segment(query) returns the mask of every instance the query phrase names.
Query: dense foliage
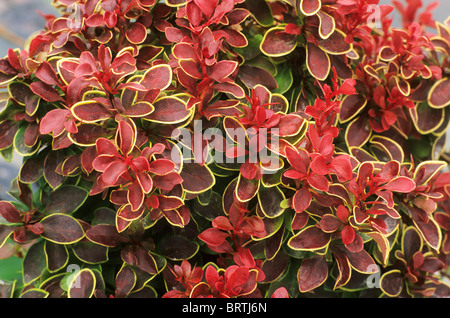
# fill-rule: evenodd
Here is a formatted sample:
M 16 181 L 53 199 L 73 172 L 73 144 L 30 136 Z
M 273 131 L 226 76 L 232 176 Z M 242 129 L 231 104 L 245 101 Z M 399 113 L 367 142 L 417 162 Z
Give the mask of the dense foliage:
M 1 110 L 0 117 L 0 147 L 2 156 L 9 160 L 16 151 L 25 159 L 9 193 L 13 199 L 0 201 L 0 243 L 3 268 L 17 266 L 7 275 L 3 272 L 0 297 L 364 297 L 450 297 L 450 189 L 449 154 L 445 152 L 445 134 L 450 118 L 450 21 L 434 22 L 430 7 L 423 9 L 420 1 L 393 1 L 393 6 L 378 5 L 378 0 L 52 0 L 61 16 L 45 15 L 46 27 L 29 40 L 26 49 L 10 49 L 0 63 Z M 395 8 L 402 16 L 402 28 L 392 27 L 391 11 Z

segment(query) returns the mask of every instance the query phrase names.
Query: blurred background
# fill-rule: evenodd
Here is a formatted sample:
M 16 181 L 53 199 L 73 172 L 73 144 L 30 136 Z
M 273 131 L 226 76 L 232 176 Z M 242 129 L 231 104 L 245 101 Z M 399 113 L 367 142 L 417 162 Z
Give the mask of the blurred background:
M 44 19 L 37 13 L 39 11 L 45 14 L 57 14 L 56 10 L 51 5 L 52 0 L 0 0 L 0 57 L 5 56 L 8 48 L 22 48 L 26 39 L 32 34 L 42 29 L 45 23 Z M 21 165 L 22 158 L 15 152 L 12 162 L 7 162 L 0 156 L 0 199 L 7 199 L 6 191 L 9 190 L 11 181 L 17 175 Z M 440 6 L 432 12 L 435 19 L 442 22 L 450 15 L 450 0 L 440 0 Z M 394 26 L 400 26 L 401 22 L 398 14 L 393 11 Z M 422 0 L 425 7 L 436 0 Z M 391 0 L 380 0 L 380 4 L 391 4 Z M 450 133 L 449 136 L 448 141 L 450 141 Z

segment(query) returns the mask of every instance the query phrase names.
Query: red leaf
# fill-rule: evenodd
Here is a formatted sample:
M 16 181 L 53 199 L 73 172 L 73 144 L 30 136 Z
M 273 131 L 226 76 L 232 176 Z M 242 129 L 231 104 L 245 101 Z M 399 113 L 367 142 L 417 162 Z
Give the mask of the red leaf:
M 66 119 L 66 118 L 70 113 L 70 111 L 65 109 L 54 109 L 50 111 L 43 117 L 40 123 L 40 133 L 44 135 L 54 131 L 62 125 Z
M 342 240 L 345 245 L 351 244 L 355 238 L 355 232 L 353 228 L 349 225 L 345 225 L 341 232 L 341 236 Z
M 158 195 L 157 197 L 158 201 L 158 208 L 159 208 L 164 211 L 165 210 L 172 210 L 177 209 L 183 206 L 184 203 L 183 200 L 177 197 L 170 197 L 162 195 Z
M 134 211 L 130 203 L 126 204 L 122 205 L 117 212 L 117 216 L 122 220 L 129 222 L 130 222 L 137 219 L 142 216 L 143 213 L 145 209 L 144 206 L 142 206 Z
M 73 115 L 81 121 L 88 122 L 95 122 L 107 119 L 113 116 L 103 105 L 94 101 L 90 102 L 81 102 L 74 105 L 71 109 Z
M 292 204 L 292 208 L 297 212 L 302 212 L 309 207 L 309 206 L 311 202 L 312 196 L 308 188 L 304 187 L 300 188 L 302 189 L 297 190 L 293 197 Z
M 186 15 L 189 21 L 193 26 L 197 26 L 201 23 L 202 19 L 202 12 L 198 5 L 194 3 L 195 2 L 191 1 L 187 3 L 186 8 Z
M 210 78 L 216 81 L 220 82 L 222 81 L 233 73 L 236 69 L 238 65 L 238 63 L 234 61 L 223 60 L 218 62 L 213 66 L 213 68 L 212 72 L 209 75 Z
M 147 36 L 147 31 L 146 27 L 142 24 L 138 22 L 136 22 L 127 30 L 126 35 L 126 37 L 131 43 L 136 44 L 142 43 L 146 38 Z
M 73 217 L 68 215 L 55 213 L 48 216 L 42 219 L 40 223 L 41 223 L 44 229 L 42 236 L 47 239 L 54 242 L 62 244 L 72 244 L 82 239 L 85 234 L 83 229 L 80 223 Z
M 366 117 L 364 116 L 359 116 L 348 125 L 345 136 L 347 143 L 349 147 L 360 147 L 366 143 L 369 139 L 372 132 L 371 128 Z
M 228 218 L 224 216 L 218 216 L 220 217 L 216 217 L 212 222 L 213 227 L 216 228 L 226 231 L 231 231 L 233 228 Z
M 341 220 L 336 217 L 335 216 L 330 214 L 325 214 L 321 219 L 317 225 L 322 230 L 327 233 L 332 233 L 338 230 L 341 225 L 342 227 L 342 223 Z
M 325 175 L 328 174 L 328 170 L 327 163 L 325 157 L 318 155 L 312 161 L 310 167 L 312 171 L 321 175 Z
M 172 70 L 168 64 L 158 64 L 148 69 L 139 83 L 148 89 L 152 89 L 163 90 L 169 86 L 172 79 Z
M 341 222 L 346 223 L 348 222 L 349 211 L 348 210 L 345 206 L 341 205 L 337 208 L 336 212 L 336 216 L 340 219 Z
M 156 160 L 151 162 L 149 171 L 158 175 L 165 175 L 171 172 L 175 169 L 175 165 L 171 160 L 165 159 L 158 159 Z
M 331 67 L 330 60 L 327 54 L 322 50 L 313 44 L 308 43 L 306 48 L 307 56 L 307 62 L 306 64 L 309 71 L 315 78 L 322 81 L 326 79 Z
M 286 156 L 289 163 L 292 167 L 303 175 L 306 176 L 307 170 L 309 167 L 309 157 L 308 153 L 304 150 L 299 149 L 298 151 L 293 150 L 295 149 L 290 148 L 286 148 Z
M 152 177 L 153 182 L 155 187 L 164 190 L 169 191 L 173 189 L 175 185 L 181 184 L 183 182 L 183 178 L 177 172 L 173 172 L 163 176 L 156 176 Z
M 288 23 L 285 27 L 285 32 L 289 34 L 297 34 L 297 35 L 301 34 L 302 28 L 299 26 L 293 23 Z
M 211 17 L 215 10 L 218 5 L 218 0 L 194 0 L 194 1 L 201 10 L 207 17 Z
M 64 101 L 56 89 L 49 85 L 43 82 L 39 81 L 40 82 L 34 82 L 30 84 L 30 89 L 37 95 L 38 95 L 45 100 L 49 102 L 51 102 Z
M 135 133 L 133 127 L 125 121 L 121 120 L 118 125 L 118 133 L 116 139 L 116 143 L 121 151 L 123 155 L 128 155 L 133 149 L 135 145 L 136 140 L 135 139 Z
M 332 158 L 331 162 L 330 163 L 330 170 L 334 171 L 340 181 L 347 181 L 353 178 L 353 170 L 349 156 L 345 155 L 339 155 L 339 156 Z
M 151 114 L 154 110 L 154 108 L 150 103 L 146 102 L 138 102 L 134 104 L 123 113 L 123 115 L 131 117 L 143 117 Z
M 317 250 L 326 247 L 329 243 L 331 239 L 331 234 L 324 232 L 316 226 L 312 224 L 312 226 L 307 227 L 301 231 L 291 238 L 288 242 L 289 247 L 295 250 Z
M 271 56 L 282 56 L 288 54 L 294 50 L 297 45 L 297 32 L 299 32 L 298 28 L 290 27 L 297 25 L 288 24 L 285 29 L 281 27 L 276 27 L 271 29 L 266 32 L 260 46 L 261 51 L 265 54 Z
M 58 85 L 59 81 L 56 73 L 53 68 L 47 61 L 43 61 L 36 71 L 35 74 L 38 78 L 44 82 L 49 85 Z
M 404 176 L 400 176 L 393 179 L 389 182 L 381 187 L 381 189 L 382 189 L 395 192 L 408 193 L 414 190 L 416 186 L 415 182 L 409 178 Z
M 203 241 L 207 244 L 213 246 L 219 246 L 228 238 L 229 234 L 218 229 L 214 228 L 211 228 L 204 231 L 198 235 L 198 238 Z
M 188 118 L 191 113 L 187 108 L 186 104 L 180 99 L 174 97 L 166 96 L 168 97 L 163 97 L 157 100 L 153 103 L 155 110 L 149 115 L 143 118 L 150 121 L 161 122 L 167 124 L 180 122 Z
M 136 211 L 140 209 L 141 208 L 144 201 L 144 193 L 141 186 L 136 180 L 135 182 L 128 186 L 128 202 L 130 203 L 132 211 Z M 125 217 L 123 218 L 130 220 L 129 218 Z
M 215 178 L 213 173 L 209 169 L 206 165 L 202 165 L 195 163 L 185 163 L 181 172 L 180 175 L 183 180 L 183 186 L 187 192 L 197 193 L 202 192 L 212 187 L 215 183 Z
M 318 16 L 320 20 L 319 29 L 319 34 L 323 40 L 327 38 L 334 32 L 335 28 L 335 22 L 333 17 L 321 10 L 317 12 L 317 16 Z
M 97 27 L 101 26 L 105 23 L 104 20 L 103 15 L 99 13 L 95 13 L 95 14 L 90 15 L 86 20 L 85 22 L 87 26 L 92 27 Z
M 108 186 L 114 186 L 118 180 L 121 175 L 127 171 L 127 165 L 126 163 L 122 161 L 116 160 L 107 167 L 103 173 L 101 177 L 101 180 Z
M 252 89 L 259 85 L 265 86 L 267 89 L 272 90 L 278 88 L 278 84 L 276 80 L 272 74 L 267 70 L 260 67 L 249 65 L 244 64 L 239 67 L 239 71 L 238 76 L 242 81 L 245 85 Z
M 319 0 L 301 0 L 297 2 L 295 2 L 300 4 L 300 8 L 303 14 L 304 14 L 307 16 L 313 15 L 319 11 L 321 7 L 321 1 Z
M 230 45 L 237 48 L 246 47 L 248 43 L 247 39 L 244 34 L 243 35 L 240 31 L 229 28 L 221 30 L 219 30 L 215 32 L 220 32 L 223 36 L 223 37 L 228 43 Z
M 381 280 L 380 285 L 381 290 L 389 296 L 394 297 L 398 296 L 401 292 L 403 288 L 404 275 L 402 274 L 400 270 L 391 270 L 383 275 Z
M 17 209 L 12 203 L 5 201 L 0 201 L 0 213 L 5 220 L 11 223 L 22 223 L 22 219 L 20 215 L 20 213 Z
M 364 107 L 367 103 L 367 99 L 362 96 L 358 94 L 353 94 L 344 97 L 341 103 L 341 106 L 339 114 L 339 118 L 341 122 L 345 122 L 351 119 L 359 113 Z
M 244 202 L 246 202 L 255 197 L 257 193 L 260 186 L 260 182 L 259 180 L 251 179 L 247 179 L 243 177 L 239 177 L 237 186 L 236 187 L 236 195 L 239 201 Z
M 288 114 L 280 117 L 280 120 L 278 124 L 279 132 L 280 136 L 293 136 L 298 134 L 306 121 L 303 118 L 298 115 L 294 114 Z
M 257 167 L 255 164 L 249 163 L 245 163 L 241 165 L 240 170 L 242 176 L 247 179 L 253 179 L 255 178 L 258 171 Z
M 222 82 L 224 83 L 217 83 L 213 85 L 213 88 L 221 92 L 228 93 L 233 95 L 237 98 L 243 98 L 245 97 L 245 93 L 244 91 L 238 84 L 234 83 Z
M 196 52 L 192 46 L 191 44 L 185 43 L 181 42 L 183 43 L 178 43 L 174 45 L 173 50 L 173 55 L 178 59 L 192 60 L 197 61 L 199 57 L 198 57 Z
M 328 191 L 329 187 L 329 182 L 327 178 L 325 176 L 321 175 L 309 175 L 307 179 L 308 183 L 308 184 L 316 189 L 323 191 Z
M 115 156 L 120 157 L 120 156 L 114 143 L 107 139 L 103 138 L 98 138 L 96 142 L 96 146 L 97 154 L 100 155 L 104 155 Z
M 180 66 L 183 71 L 188 75 L 196 79 L 200 79 L 204 76 L 200 72 L 198 68 L 198 66 L 199 66 L 197 62 L 192 60 L 180 60 L 179 63 Z

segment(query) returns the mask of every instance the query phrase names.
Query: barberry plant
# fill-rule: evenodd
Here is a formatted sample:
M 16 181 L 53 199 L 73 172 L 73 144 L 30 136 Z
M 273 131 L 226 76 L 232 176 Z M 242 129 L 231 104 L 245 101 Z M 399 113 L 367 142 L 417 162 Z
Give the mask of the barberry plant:
M 0 153 L 7 161 L 20 154 L 24 162 L 8 193 L 11 197 L 0 200 L 0 256 L 14 274 L 0 274 L 0 297 L 103 298 L 196 298 L 403 297 L 450 297 L 450 156 L 445 147 L 450 114 L 450 21 L 433 21 L 431 6 L 423 10 L 421 1 L 393 1 L 393 6 L 379 4 L 379 0 L 52 0 L 60 15 L 44 15 L 45 27 L 29 39 L 26 48 L 8 50 L 0 62 Z M 394 27 L 390 15 L 395 8 L 402 15 L 402 27 Z M 380 282 L 369 283 L 375 274 Z

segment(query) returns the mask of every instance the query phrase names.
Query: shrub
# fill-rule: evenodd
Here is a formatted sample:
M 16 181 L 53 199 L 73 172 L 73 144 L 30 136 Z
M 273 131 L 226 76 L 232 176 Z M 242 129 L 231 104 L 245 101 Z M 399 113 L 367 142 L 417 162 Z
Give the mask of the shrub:
M 2 273 L 1 297 L 166 297 L 449 297 L 450 172 L 446 168 L 450 156 L 445 151 L 445 133 L 449 121 L 450 89 L 449 68 L 450 22 L 434 22 L 428 7 L 419 14 L 421 1 L 393 2 L 403 17 L 403 27 L 393 28 L 389 14 L 394 7 L 378 5 L 378 0 L 308 0 L 286 1 L 240 0 L 52 0 L 60 15 L 44 15 L 46 27 L 30 39 L 25 50 L 10 49 L 0 63 L 1 105 L 0 146 L 2 156 L 11 160 L 14 151 L 23 156 L 23 165 L 9 192 L 13 200 L 0 202 L 0 239 L 5 263 L 20 275 Z

